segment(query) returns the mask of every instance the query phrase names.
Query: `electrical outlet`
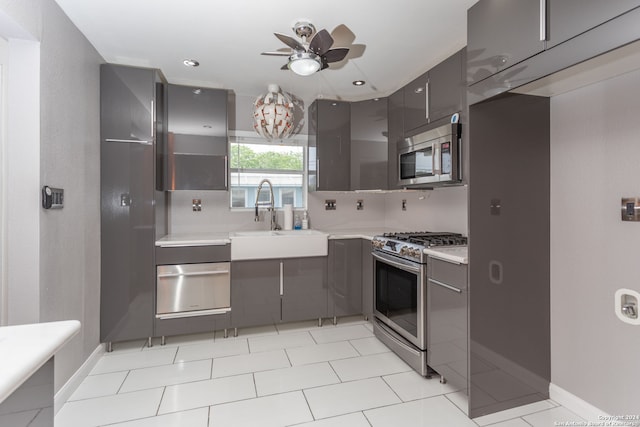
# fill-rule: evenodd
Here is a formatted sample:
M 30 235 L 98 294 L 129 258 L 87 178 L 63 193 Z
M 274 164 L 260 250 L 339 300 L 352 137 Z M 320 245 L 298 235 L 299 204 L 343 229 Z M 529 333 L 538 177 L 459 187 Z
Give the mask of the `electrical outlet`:
M 192 202 L 192 208 L 194 212 L 200 212 L 202 209 L 202 203 L 201 199 L 193 199 Z
M 402 201 L 402 211 L 406 211 L 407 209 L 407 201 L 408 200 L 404 199 Z
M 330 199 L 326 200 L 325 201 L 325 210 L 336 210 L 336 200 L 334 199 L 328 200 Z
M 357 200 L 356 207 L 357 210 L 363 210 L 364 208 L 363 200 L 362 199 L 358 199 L 360 200 Z

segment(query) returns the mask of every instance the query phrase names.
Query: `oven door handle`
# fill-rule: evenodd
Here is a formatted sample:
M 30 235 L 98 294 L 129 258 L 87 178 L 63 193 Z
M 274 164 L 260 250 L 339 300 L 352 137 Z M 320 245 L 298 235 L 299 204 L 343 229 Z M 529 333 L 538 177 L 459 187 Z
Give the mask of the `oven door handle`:
M 387 255 L 375 252 L 372 252 L 372 256 L 376 259 L 405 271 L 417 274 L 420 274 L 421 270 L 420 265 L 414 263 L 401 260 L 394 259 Z

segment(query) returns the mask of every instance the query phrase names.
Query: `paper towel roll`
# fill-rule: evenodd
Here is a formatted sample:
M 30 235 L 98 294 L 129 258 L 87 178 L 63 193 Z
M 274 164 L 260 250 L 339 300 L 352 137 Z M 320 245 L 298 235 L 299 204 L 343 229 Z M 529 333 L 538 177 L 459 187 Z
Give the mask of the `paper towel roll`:
M 284 230 L 292 230 L 293 226 L 293 208 L 291 204 L 285 204 L 284 207 Z

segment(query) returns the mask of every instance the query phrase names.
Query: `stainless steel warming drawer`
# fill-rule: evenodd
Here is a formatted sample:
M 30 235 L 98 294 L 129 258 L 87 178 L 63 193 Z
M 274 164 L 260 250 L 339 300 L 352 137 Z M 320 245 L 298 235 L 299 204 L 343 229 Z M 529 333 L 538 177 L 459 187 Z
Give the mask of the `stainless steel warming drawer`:
M 218 262 L 214 263 L 163 265 L 157 265 L 157 280 L 156 317 L 160 319 L 166 319 L 224 313 L 230 311 L 230 262 Z

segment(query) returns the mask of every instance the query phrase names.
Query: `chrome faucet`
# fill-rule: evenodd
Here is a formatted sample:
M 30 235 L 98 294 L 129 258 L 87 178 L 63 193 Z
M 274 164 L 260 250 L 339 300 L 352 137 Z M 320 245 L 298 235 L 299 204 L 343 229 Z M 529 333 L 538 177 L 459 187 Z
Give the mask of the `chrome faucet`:
M 259 209 L 259 206 L 267 205 L 267 211 L 270 217 L 270 230 L 276 230 L 280 229 L 277 223 L 276 217 L 275 202 L 272 183 L 268 179 L 264 179 L 259 183 L 255 204 L 255 212 L 254 221 L 256 222 L 260 221 L 258 209 Z M 268 202 L 259 202 L 259 198 L 262 188 L 265 183 L 269 185 L 270 198 Z

